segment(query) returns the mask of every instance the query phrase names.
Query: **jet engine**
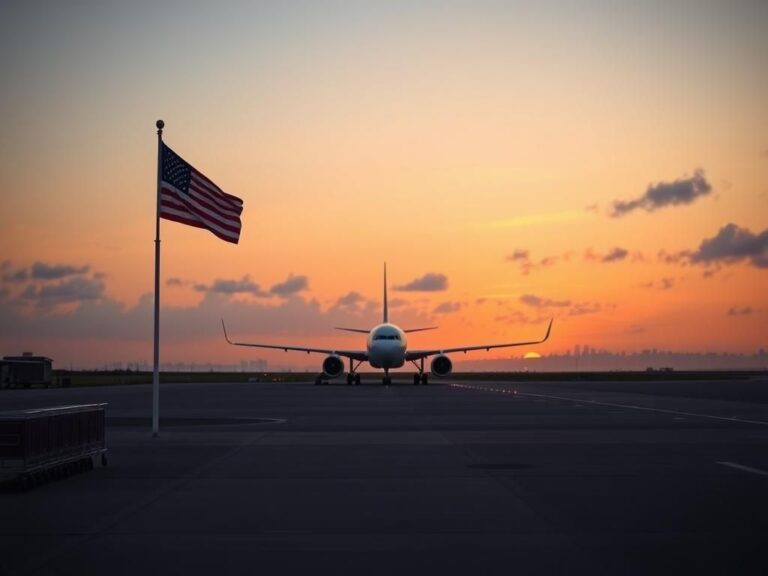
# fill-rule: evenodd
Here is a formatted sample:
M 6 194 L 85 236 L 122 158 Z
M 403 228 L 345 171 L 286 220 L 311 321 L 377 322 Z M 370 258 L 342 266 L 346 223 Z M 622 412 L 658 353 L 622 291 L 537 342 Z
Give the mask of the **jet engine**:
M 449 375 L 452 370 L 452 362 L 448 356 L 440 354 L 434 357 L 431 362 L 430 369 L 432 374 L 439 377 L 443 377 Z
M 329 378 L 334 378 L 339 376 L 343 373 L 344 367 L 342 359 L 336 355 L 329 355 L 323 362 L 322 369 L 325 376 Z

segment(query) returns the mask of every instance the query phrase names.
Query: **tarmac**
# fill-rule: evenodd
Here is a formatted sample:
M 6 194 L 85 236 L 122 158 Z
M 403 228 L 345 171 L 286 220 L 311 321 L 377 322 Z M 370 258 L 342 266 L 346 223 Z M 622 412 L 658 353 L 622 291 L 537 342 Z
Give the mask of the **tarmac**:
M 416 387 L 406 379 L 384 388 L 371 374 L 363 386 L 316 386 L 305 383 L 169 384 L 161 386 L 161 435 L 152 438 L 150 385 L 0 391 L 0 406 L 6 410 L 107 401 L 109 465 L 21 492 L 13 486 L 0 487 L 0 573 L 4 576 L 48 574 L 411 574 L 768 574 L 768 405 L 764 398 L 768 381 L 741 382 L 738 400 L 728 393 L 738 383 L 726 381 L 701 383 L 702 395 L 688 382 L 599 382 L 494 382 L 446 380 Z

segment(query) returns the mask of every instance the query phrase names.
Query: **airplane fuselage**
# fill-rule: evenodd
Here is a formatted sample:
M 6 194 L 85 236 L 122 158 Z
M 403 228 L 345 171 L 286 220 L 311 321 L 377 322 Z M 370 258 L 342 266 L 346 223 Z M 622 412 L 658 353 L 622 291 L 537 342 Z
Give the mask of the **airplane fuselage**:
M 366 346 L 370 365 L 375 368 L 382 368 L 386 369 L 403 367 L 405 361 L 407 346 L 407 337 L 405 332 L 396 325 L 388 323 L 382 323 L 373 328 L 368 335 Z

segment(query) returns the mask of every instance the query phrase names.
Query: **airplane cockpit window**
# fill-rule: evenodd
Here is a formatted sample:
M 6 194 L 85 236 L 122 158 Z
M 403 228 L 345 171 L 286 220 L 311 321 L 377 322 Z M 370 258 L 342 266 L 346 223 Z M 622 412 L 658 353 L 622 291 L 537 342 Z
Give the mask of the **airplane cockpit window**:
M 399 340 L 401 339 L 399 334 L 390 334 L 388 335 L 384 334 L 376 334 L 373 336 L 373 340 Z

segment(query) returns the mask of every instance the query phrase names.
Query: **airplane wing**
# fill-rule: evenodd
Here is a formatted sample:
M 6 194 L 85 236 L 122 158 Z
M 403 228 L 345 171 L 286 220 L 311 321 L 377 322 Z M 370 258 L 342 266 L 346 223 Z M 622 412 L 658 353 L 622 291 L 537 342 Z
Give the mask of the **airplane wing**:
M 349 358 L 360 361 L 368 361 L 368 355 L 366 351 L 356 350 L 337 350 L 317 348 L 286 345 L 267 344 L 253 343 L 235 342 L 229 339 L 223 319 L 222 326 L 224 331 L 224 335 L 227 342 L 232 345 L 282 350 L 286 352 L 291 351 L 295 351 L 308 353 L 315 353 L 333 355 Z
M 543 339 L 535 341 L 506 343 L 500 344 L 482 345 L 448 348 L 442 349 L 420 350 L 406 351 L 406 361 L 418 360 L 430 356 L 440 354 L 444 354 L 456 352 L 467 352 L 477 350 L 487 350 L 498 348 L 521 346 L 539 344 L 545 342 L 549 337 L 552 325 L 551 319 L 546 333 Z

